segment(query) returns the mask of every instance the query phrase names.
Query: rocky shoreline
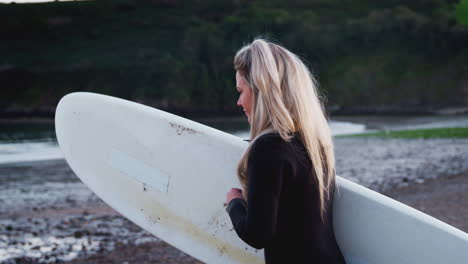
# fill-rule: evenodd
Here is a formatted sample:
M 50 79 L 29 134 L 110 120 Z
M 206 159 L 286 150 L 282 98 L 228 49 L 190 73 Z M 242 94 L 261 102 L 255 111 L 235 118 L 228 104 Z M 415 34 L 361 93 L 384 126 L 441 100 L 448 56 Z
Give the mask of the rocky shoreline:
M 46 209 L 47 213 L 22 212 L 20 217 L 0 220 L 1 231 L 3 240 L 7 237 L 8 242 L 2 241 L 3 246 L 8 247 L 9 255 L 17 255 L 0 263 L 93 263 L 90 259 L 95 259 L 94 263 L 105 263 L 101 256 L 119 255 L 123 258 L 106 261 L 109 263 L 124 262 L 123 252 L 127 252 L 129 258 L 133 258 L 130 263 L 145 263 L 159 263 L 155 261 L 173 260 L 173 263 L 196 263 L 186 261 L 193 259 L 186 254 L 174 248 L 167 250 L 170 246 L 134 224 L 104 204 L 87 205 L 79 204 L 74 210 L 60 209 Z M 136 256 L 136 248 L 146 248 L 149 252 L 153 252 L 146 257 Z M 159 253 L 155 254 L 157 248 Z M 149 262 L 144 262 L 145 258 Z
M 135 225 L 105 204 L 80 182 L 63 160 L 47 161 L 0 165 L 1 182 L 0 189 L 0 263 L 202 263 L 197 260 L 174 248 Z M 468 231 L 468 199 L 468 163 L 468 139 L 447 139 L 413 140 L 369 138 L 335 138 L 338 175 L 344 177 L 376 190 L 436 217 L 463 230 Z

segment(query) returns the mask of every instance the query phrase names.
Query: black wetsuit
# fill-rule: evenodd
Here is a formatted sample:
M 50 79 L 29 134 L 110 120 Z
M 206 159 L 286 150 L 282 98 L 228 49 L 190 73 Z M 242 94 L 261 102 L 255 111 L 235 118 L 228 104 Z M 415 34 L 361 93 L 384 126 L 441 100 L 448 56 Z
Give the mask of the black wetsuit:
M 258 249 L 264 248 L 265 260 L 267 264 L 278 263 L 318 263 L 332 264 L 345 262 L 335 239 L 332 222 L 332 207 L 333 189 L 330 195 L 331 199 L 326 199 L 326 211 L 324 215 L 324 221 L 321 220 L 318 187 L 310 160 L 298 134 L 289 142 L 284 141 L 277 133 L 270 133 L 261 136 L 254 142 L 249 156 L 247 172 L 249 176 L 248 185 L 248 205 L 243 199 L 235 198 L 228 204 L 227 209 L 236 232 L 241 239 L 251 246 Z

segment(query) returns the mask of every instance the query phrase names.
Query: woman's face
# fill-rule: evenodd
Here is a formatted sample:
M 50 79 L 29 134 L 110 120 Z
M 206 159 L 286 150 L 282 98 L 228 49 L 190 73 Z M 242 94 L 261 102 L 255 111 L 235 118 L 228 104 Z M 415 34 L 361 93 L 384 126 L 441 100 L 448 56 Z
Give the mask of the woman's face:
M 240 72 L 236 72 L 236 84 L 237 90 L 239 93 L 239 98 L 237 102 L 238 107 L 242 107 L 250 123 L 250 120 L 252 109 L 253 100 L 252 95 L 252 91 L 250 87 L 244 79 L 239 73 Z

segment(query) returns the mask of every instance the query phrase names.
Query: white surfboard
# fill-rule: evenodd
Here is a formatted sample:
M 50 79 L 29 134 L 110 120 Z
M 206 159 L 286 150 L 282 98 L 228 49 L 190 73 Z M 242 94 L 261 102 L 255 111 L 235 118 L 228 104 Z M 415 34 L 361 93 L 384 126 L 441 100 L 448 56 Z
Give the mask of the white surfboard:
M 224 206 L 227 191 L 232 187 L 239 187 L 236 174 L 237 163 L 248 143 L 237 137 L 192 121 L 150 107 L 113 97 L 89 93 L 73 93 L 62 98 L 56 110 L 55 124 L 58 142 L 69 165 L 80 179 L 103 200 L 133 222 L 177 248 L 206 263 L 263 263 L 263 251 L 253 249 L 237 237 Z M 468 263 L 468 234 L 398 202 L 342 178 L 338 177 L 339 192 L 335 193 L 334 214 L 334 225 L 338 243 L 348 263 L 354 264 L 457 263 Z

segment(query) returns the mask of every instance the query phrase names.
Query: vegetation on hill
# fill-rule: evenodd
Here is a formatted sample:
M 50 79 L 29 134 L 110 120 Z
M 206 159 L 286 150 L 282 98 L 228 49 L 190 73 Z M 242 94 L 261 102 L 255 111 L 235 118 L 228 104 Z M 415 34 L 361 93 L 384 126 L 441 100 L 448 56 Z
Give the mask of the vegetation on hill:
M 330 109 L 339 110 L 394 109 L 399 108 L 417 109 L 451 105 L 468 105 L 468 50 L 467 1 L 445 0 L 292 0 L 288 1 L 246 0 L 219 1 L 215 0 L 99 0 L 95 1 L 55 2 L 40 4 L 0 4 L 0 109 L 9 112 L 24 108 L 37 109 L 53 109 L 61 96 L 72 91 L 90 91 L 112 95 L 141 102 L 175 112 L 224 113 L 235 111 L 236 96 L 232 59 L 237 49 L 257 36 L 264 36 L 284 45 L 301 56 L 317 76 Z

